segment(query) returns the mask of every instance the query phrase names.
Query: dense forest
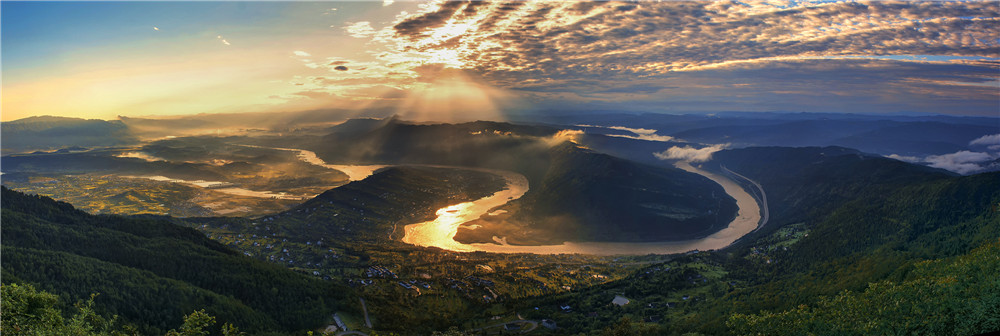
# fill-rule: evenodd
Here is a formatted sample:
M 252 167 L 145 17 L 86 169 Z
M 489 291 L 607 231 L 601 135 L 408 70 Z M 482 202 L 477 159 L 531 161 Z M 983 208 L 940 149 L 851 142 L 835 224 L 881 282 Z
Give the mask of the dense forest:
M 347 292 L 337 285 L 296 273 L 278 265 L 254 260 L 209 239 L 197 231 L 162 220 L 90 215 L 75 209 L 70 205 L 43 197 L 26 195 L 4 188 L 2 196 L 3 236 L 2 267 L 4 284 L 29 284 L 60 297 L 63 302 L 76 302 L 95 294 L 94 307 L 100 315 L 118 315 L 124 323 L 132 325 L 143 334 L 157 334 L 181 324 L 181 317 L 202 308 L 210 314 L 249 332 L 308 330 L 324 325 Z
M 732 159 L 735 155 L 718 157 L 760 182 L 777 205 L 768 229 L 727 249 L 680 256 L 668 262 L 647 267 L 629 278 L 573 292 L 526 300 L 519 305 L 533 317 L 563 320 L 564 332 L 577 332 L 626 330 L 656 334 L 682 334 L 694 331 L 707 334 L 949 334 L 960 335 L 1000 330 L 999 282 L 990 274 L 996 271 L 1000 226 L 1000 172 L 961 177 L 896 161 L 863 155 L 843 148 L 759 148 L 746 150 L 759 158 L 798 151 L 804 165 L 790 165 L 788 172 L 760 169 Z M 627 296 L 633 302 L 621 307 L 608 304 L 615 295 Z M 812 204 L 811 211 L 794 210 L 787 202 Z M 822 178 L 840 175 L 835 182 Z M 812 160 L 801 152 L 812 152 Z
M 498 302 L 469 301 L 441 290 L 440 299 L 397 287 L 395 279 L 385 280 L 388 286 L 358 286 L 351 269 L 370 270 L 389 259 L 401 277 L 412 279 L 432 266 L 405 265 L 407 259 L 420 255 L 456 259 L 465 256 L 401 247 L 389 237 L 393 223 L 415 209 L 442 202 L 479 197 L 499 188 L 501 182 L 487 175 L 428 168 L 396 168 L 334 190 L 289 211 L 256 219 L 93 216 L 62 202 L 3 189 L 3 259 L 4 307 L 17 308 L 14 297 L 37 303 L 31 316 L 50 316 L 44 320 L 4 320 L 5 331 L 31 324 L 63 329 L 83 325 L 91 331 L 160 334 L 198 325 L 219 335 L 235 329 L 249 333 L 303 333 L 330 323 L 331 313 L 357 310 L 354 296 L 365 292 L 380 330 L 423 334 L 455 324 L 466 328 L 490 324 L 490 316 L 509 314 L 525 319 L 556 321 L 557 329 L 537 328 L 535 334 L 669 335 L 693 332 L 716 335 L 827 334 L 831 335 L 904 334 L 964 335 L 1000 330 L 1000 280 L 996 279 L 1000 241 L 1000 172 L 961 176 L 837 147 L 791 148 L 770 147 L 722 151 L 702 168 L 721 171 L 723 165 L 759 182 L 767 193 L 772 211 L 768 225 L 726 249 L 647 259 L 629 273 L 606 282 L 522 296 L 492 295 Z M 186 226 L 225 227 L 231 237 L 265 228 L 264 221 L 283 236 L 323 235 L 345 260 L 338 261 L 348 273 L 320 273 L 333 281 L 325 281 L 289 270 L 303 267 L 265 262 L 263 253 L 252 260 L 244 247 L 234 250 Z M 561 278 L 593 267 L 584 264 L 549 269 Z M 506 278 L 482 271 L 478 261 L 470 264 L 479 283 Z M 506 287 L 518 290 L 526 286 L 491 285 L 469 291 L 481 296 Z M 312 226 L 316 217 L 331 223 L 343 215 L 352 226 Z M 416 194 L 421 201 L 397 209 L 385 200 L 408 199 Z M 781 169 L 773 169 L 752 157 L 785 162 Z M 461 311 L 442 306 L 428 313 L 414 309 L 452 303 Z M 429 284 L 443 289 L 450 279 L 427 280 Z M 443 178 L 456 183 L 447 187 L 429 182 Z M 405 326 L 418 315 L 425 319 L 411 329 Z M 489 254 L 477 253 L 473 257 L 488 260 Z M 384 188 L 402 183 L 412 188 Z

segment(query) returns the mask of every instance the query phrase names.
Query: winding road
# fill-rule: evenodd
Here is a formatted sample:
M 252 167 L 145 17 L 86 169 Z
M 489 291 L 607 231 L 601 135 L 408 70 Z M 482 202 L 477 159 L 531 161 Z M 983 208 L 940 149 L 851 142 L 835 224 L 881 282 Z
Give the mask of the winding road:
M 754 196 L 760 196 L 755 198 L 760 205 L 762 212 L 762 217 L 756 229 L 752 231 L 757 231 L 765 226 L 769 219 L 769 210 L 766 193 L 762 187 L 759 183 L 729 169 L 723 165 L 721 167 L 726 173 L 734 175 L 752 184 L 759 191 L 759 195 L 755 191 Z

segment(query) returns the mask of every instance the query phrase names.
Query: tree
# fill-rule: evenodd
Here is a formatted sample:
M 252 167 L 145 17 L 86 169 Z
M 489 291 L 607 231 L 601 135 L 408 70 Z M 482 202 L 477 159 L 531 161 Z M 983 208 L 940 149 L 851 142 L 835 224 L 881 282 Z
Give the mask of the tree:
M 56 295 L 42 291 L 38 291 L 31 285 L 8 284 L 10 285 L 0 285 L 0 305 L 2 316 L 0 324 L 0 332 L 16 335 L 119 335 L 134 334 L 127 331 L 117 330 L 114 327 L 117 317 L 105 318 L 97 314 L 93 308 L 94 298 L 98 295 L 94 294 L 86 301 L 79 302 L 73 307 L 78 311 L 67 320 L 63 317 L 63 313 L 58 309 L 59 299 Z

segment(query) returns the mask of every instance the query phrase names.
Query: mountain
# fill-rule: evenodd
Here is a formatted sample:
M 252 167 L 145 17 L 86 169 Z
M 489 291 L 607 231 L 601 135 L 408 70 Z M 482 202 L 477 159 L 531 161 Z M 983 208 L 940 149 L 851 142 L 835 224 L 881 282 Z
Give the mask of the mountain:
M 203 163 L 155 161 L 150 162 L 142 159 L 116 156 L 123 152 L 119 150 L 93 150 L 88 152 L 74 153 L 14 154 L 3 157 L 3 169 L 5 173 L 64 173 L 68 174 L 90 172 L 113 172 L 125 175 L 158 175 L 181 179 L 217 181 L 222 180 L 229 174 L 237 173 L 247 170 L 238 163 L 232 163 L 227 166 L 215 166 Z
M 404 122 L 397 119 L 390 119 L 386 122 L 368 122 L 370 127 L 377 123 L 382 125 L 366 132 L 356 129 L 350 132 L 341 132 L 344 128 L 336 127 L 333 132 L 305 146 L 327 162 L 349 164 L 368 163 L 417 164 L 430 164 L 481 167 L 516 171 L 526 175 L 532 181 L 544 177 L 547 145 L 541 139 L 552 136 L 560 130 L 552 127 L 520 125 L 486 121 L 481 121 L 458 124 L 420 124 Z M 359 123 L 348 121 L 348 125 Z
M 119 146 L 137 143 L 138 139 L 133 135 L 125 124 L 119 121 L 107 121 L 95 119 L 86 119 L 44 116 L 37 116 L 1 123 L 2 130 L 3 153 L 20 153 L 38 150 L 60 149 L 69 145 L 88 147 Z
M 357 118 L 349 119 L 340 124 L 329 128 L 325 130 L 329 137 L 348 139 L 360 136 L 392 123 L 399 123 L 399 118 L 395 116 L 381 119 L 377 118 Z
M 767 147 L 720 151 L 704 167 L 723 164 L 760 183 L 775 207 L 766 227 L 724 250 L 670 257 L 666 262 L 651 265 L 625 279 L 577 291 L 525 300 L 518 305 L 528 318 L 555 318 L 566 333 L 629 330 L 629 334 L 769 334 L 779 335 L 814 334 L 820 335 L 914 333 L 953 335 L 975 334 L 1000 330 L 1000 322 L 993 317 L 1000 307 L 997 295 L 1000 284 L 988 275 L 996 271 L 997 238 L 1000 234 L 1000 172 L 963 176 L 836 147 L 790 148 Z M 623 308 L 607 304 L 617 294 L 632 301 Z M 570 313 L 559 306 L 573 307 Z
M 273 113 L 253 112 L 202 114 L 153 118 L 140 118 L 119 116 L 119 120 L 144 138 L 160 138 L 170 136 L 184 136 L 238 132 L 245 133 L 250 133 L 266 131 L 271 132 L 302 132 L 316 129 L 323 130 L 330 125 L 355 117 L 368 117 L 383 118 L 392 116 L 394 109 L 369 108 L 361 112 L 356 110 L 334 109 L 326 109 Z
M 827 147 L 754 147 L 719 151 L 713 154 L 711 159 L 703 166 L 722 173 L 722 167 L 727 167 L 759 183 L 767 194 L 771 220 L 759 233 L 770 232 L 784 225 L 795 223 L 826 213 L 848 201 L 853 200 L 861 193 L 885 189 L 890 190 L 911 184 L 944 179 L 956 175 L 947 171 L 908 163 L 862 152 L 854 149 L 831 146 Z
M 701 176 L 672 167 L 655 167 L 587 150 L 569 140 L 573 137 L 553 127 L 481 121 L 457 124 L 412 124 L 392 119 L 367 132 L 331 133 L 309 147 L 327 162 L 415 163 L 436 164 L 508 170 L 527 176 L 530 186 L 524 197 L 498 209 L 508 213 L 472 223 L 482 227 L 473 231 L 461 230 L 457 239 L 464 242 L 491 242 L 494 235 L 508 238 L 508 242 L 519 244 L 547 244 L 568 241 L 650 241 L 686 239 L 705 236 L 722 228 L 736 214 L 735 201 L 726 195 L 720 186 Z M 374 121 L 367 121 L 367 128 L 376 126 Z
M 959 124 L 952 124 L 930 121 L 901 123 L 871 130 L 867 132 L 860 132 L 834 140 L 830 144 L 854 148 L 867 152 L 887 155 L 893 154 L 904 155 L 921 155 L 932 154 L 937 155 L 957 152 L 968 149 L 971 141 L 982 136 L 1000 133 L 1000 119 L 992 125 L 985 123 L 977 125 Z
M 954 124 L 932 121 L 921 121 L 905 122 L 886 120 L 822 120 L 796 120 L 764 125 L 751 125 L 741 124 L 690 129 L 670 134 L 671 136 L 689 141 L 707 143 L 729 143 L 736 147 L 755 146 L 824 146 L 835 145 L 854 148 L 867 152 L 885 155 L 895 154 L 904 155 L 938 155 L 956 152 L 968 148 L 970 141 L 985 135 L 996 134 L 998 130 L 997 125 L 979 124 Z
M 3 238 L 2 257 L 3 282 L 28 284 L 63 297 L 64 302 L 75 302 L 96 293 L 95 308 L 104 315 L 116 314 L 145 334 L 159 334 L 180 324 L 182 317 L 196 310 L 204 309 L 212 315 L 252 333 L 305 330 L 320 327 L 345 298 L 346 290 L 336 285 L 293 272 L 280 266 L 254 260 L 207 238 L 195 230 L 176 225 L 164 220 L 90 215 L 75 209 L 71 205 L 42 197 L 23 194 L 2 187 Z
M 706 236 L 726 226 L 736 214 L 735 200 L 728 196 L 719 185 L 703 177 L 671 167 L 658 167 L 641 164 L 581 148 L 568 142 L 550 148 L 550 163 L 544 179 L 533 185 L 523 197 L 499 208 L 506 212 L 471 222 L 468 226 L 480 226 L 474 230 L 461 227 L 455 239 L 462 242 L 492 242 L 492 236 L 505 237 L 509 243 L 526 245 L 545 244 L 557 244 L 567 241 L 659 241 L 692 239 Z
M 255 219 L 211 218 L 196 218 L 189 221 L 214 227 L 225 227 L 230 231 L 279 237 L 301 243 L 323 240 L 336 245 L 344 245 L 356 241 L 385 243 L 392 239 L 399 240 L 403 235 L 402 225 L 417 223 L 432 219 L 439 208 L 488 196 L 503 188 L 505 184 L 501 178 L 488 173 L 459 169 L 411 166 L 383 168 L 366 179 L 329 190 L 289 210 Z
M 708 144 L 725 144 L 729 148 L 765 146 L 801 147 L 814 146 L 842 146 L 885 156 L 898 155 L 917 162 L 951 169 L 963 173 L 990 171 L 996 169 L 981 159 L 975 162 L 963 162 L 961 168 L 947 160 L 973 152 L 980 156 L 997 157 L 996 151 L 986 148 L 991 144 L 985 143 L 971 144 L 974 140 L 1000 132 L 1000 117 L 966 117 L 935 115 L 920 116 L 891 114 L 874 115 L 839 113 L 720 112 L 711 114 L 690 114 L 678 115 L 647 113 L 643 114 L 582 114 L 558 116 L 540 116 L 526 120 L 553 124 L 574 125 L 588 133 L 580 142 L 598 151 L 646 163 L 653 161 L 651 153 L 663 151 L 673 146 Z M 621 136 L 622 127 L 640 129 L 645 133 L 654 132 L 662 140 L 669 136 L 670 142 L 638 140 L 600 136 L 606 134 Z

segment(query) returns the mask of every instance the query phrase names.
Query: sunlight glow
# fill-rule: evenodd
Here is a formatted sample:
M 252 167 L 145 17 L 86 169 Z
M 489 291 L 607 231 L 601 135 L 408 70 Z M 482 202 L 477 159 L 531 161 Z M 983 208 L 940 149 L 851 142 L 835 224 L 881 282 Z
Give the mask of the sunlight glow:
M 450 122 L 458 122 L 480 120 L 504 120 L 501 112 L 503 106 L 511 104 L 511 95 L 502 90 L 471 79 L 459 71 L 446 69 L 440 72 L 437 78 L 430 83 L 414 87 L 400 106 L 398 113 L 403 118 L 415 120 Z

